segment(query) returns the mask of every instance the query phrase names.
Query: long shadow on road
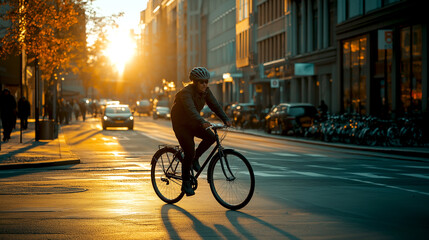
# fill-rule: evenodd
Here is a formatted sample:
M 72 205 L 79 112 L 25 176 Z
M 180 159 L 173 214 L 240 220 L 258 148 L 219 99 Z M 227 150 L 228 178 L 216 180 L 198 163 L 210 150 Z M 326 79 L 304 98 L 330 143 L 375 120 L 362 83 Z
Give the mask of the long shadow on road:
M 239 219 L 245 219 L 253 221 L 256 223 L 260 224 L 260 225 L 270 229 L 272 231 L 274 231 L 288 239 L 294 240 L 298 240 L 299 238 L 273 225 L 261 219 L 248 214 L 242 212 L 230 210 L 226 212 L 226 215 L 228 219 L 231 223 L 241 234 L 245 236 L 246 239 L 256 239 L 249 230 L 244 227 L 239 223 Z
M 295 240 L 299 240 L 299 238 L 289 233 L 284 231 L 273 225 L 261 219 L 251 215 L 238 211 L 227 211 L 226 216 L 229 221 L 232 225 L 242 236 L 239 236 L 226 226 L 222 224 L 213 224 L 216 230 L 206 225 L 196 217 L 184 209 L 175 205 L 166 204 L 161 207 L 161 217 L 171 239 L 180 239 L 180 235 L 174 225 L 170 220 L 168 214 L 170 210 L 174 210 L 178 211 L 187 217 L 193 222 L 193 226 L 192 226 L 202 239 L 224 238 L 229 239 L 239 239 L 244 236 L 246 240 L 247 239 L 258 239 L 258 237 L 252 234 L 255 230 L 252 224 L 252 229 L 247 229 L 244 225 L 240 224 L 239 219 L 249 220 L 260 225 L 261 227 L 268 228 L 270 231 L 275 232 L 280 235 L 287 239 Z M 220 232 L 222 236 L 219 235 Z
M 76 165 L 72 164 L 74 165 L 54 166 L 50 167 L 32 168 L 17 169 L 5 170 L 1 170 L 0 173 L 0 179 L 7 178 L 29 174 L 52 171 L 59 170 L 67 170 L 72 168 Z
M 12 156 L 16 156 L 15 155 L 20 153 L 24 153 L 39 146 L 42 146 L 47 144 L 49 142 L 45 142 L 33 141 L 32 144 L 22 148 L 18 148 L 15 150 L 14 150 L 2 155 L 0 158 L 0 162 L 1 164 L 2 160 L 7 159 Z

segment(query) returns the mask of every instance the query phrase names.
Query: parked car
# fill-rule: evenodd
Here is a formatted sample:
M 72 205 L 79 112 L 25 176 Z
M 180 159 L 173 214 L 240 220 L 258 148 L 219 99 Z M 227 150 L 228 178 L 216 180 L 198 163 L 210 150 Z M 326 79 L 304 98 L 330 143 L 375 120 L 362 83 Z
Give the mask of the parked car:
M 238 103 L 235 107 L 232 112 L 233 118 L 233 122 L 235 126 L 239 126 L 242 128 L 257 128 L 259 123 L 259 117 L 257 113 L 256 106 L 255 104 L 251 103 Z
M 265 117 L 265 130 L 269 133 L 278 133 L 286 135 L 297 134 L 303 131 L 304 128 L 308 128 L 312 126 L 314 122 L 314 120 L 318 118 L 318 112 L 315 106 L 311 104 L 305 103 L 282 103 L 271 109 L 271 110 Z
M 205 105 L 201 111 L 200 112 L 200 116 L 204 117 L 205 118 L 209 118 L 213 119 L 217 117 L 216 116 L 214 112 L 207 106 L 209 105 Z
M 229 104 L 225 106 L 224 110 L 226 114 L 229 118 L 233 119 L 233 112 L 237 106 L 237 104 L 235 103 L 233 104 Z
M 135 109 L 139 116 L 142 114 L 148 114 L 148 116 L 151 112 L 152 108 L 150 101 L 146 99 L 144 99 L 136 102 L 136 107 Z
M 104 108 L 103 115 L 101 120 L 102 122 L 102 126 L 103 130 L 105 130 L 109 127 L 127 127 L 129 130 L 133 130 L 134 124 L 134 119 L 130 109 L 128 105 L 106 105 L 105 110 Z
M 155 99 L 153 102 L 153 110 L 152 115 L 153 113 L 153 119 L 161 118 L 165 118 L 169 119 L 170 117 L 170 111 L 169 104 L 168 100 L 161 100 Z

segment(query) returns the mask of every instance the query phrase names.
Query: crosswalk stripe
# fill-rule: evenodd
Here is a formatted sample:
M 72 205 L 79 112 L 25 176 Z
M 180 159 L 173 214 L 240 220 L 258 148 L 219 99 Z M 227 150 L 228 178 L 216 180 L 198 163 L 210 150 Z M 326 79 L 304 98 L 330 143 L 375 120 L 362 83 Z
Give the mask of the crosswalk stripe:
M 312 157 L 328 157 L 326 155 L 316 154 L 304 154 L 304 155 Z
M 288 157 L 297 157 L 301 155 L 290 153 L 273 153 L 274 155 Z
M 262 163 L 256 162 L 252 162 L 252 165 L 257 166 L 265 167 L 266 168 L 270 168 L 278 170 L 282 170 L 284 171 L 288 169 L 285 167 L 277 166 L 269 164 Z
M 421 174 L 420 174 L 405 173 L 401 174 L 402 175 L 414 177 L 419 178 L 425 179 L 429 179 L 429 176 Z
M 429 166 L 412 166 L 408 165 L 402 166 L 403 165 L 398 165 L 396 166 L 409 168 L 424 169 L 429 169 Z
M 266 171 L 258 171 L 254 172 L 255 177 L 256 176 L 265 177 L 284 177 L 286 176 L 284 172 L 280 172 Z
M 290 171 L 290 172 L 302 175 L 314 177 L 327 177 L 327 175 L 317 173 L 311 172 L 295 171 Z
M 331 167 L 316 165 L 308 165 L 306 166 L 312 167 L 325 169 L 334 170 L 346 170 L 343 168 Z
M 390 177 L 378 175 L 371 173 L 357 172 L 359 173 L 350 173 L 352 174 L 365 177 L 369 178 L 384 179 L 392 179 L 392 177 Z

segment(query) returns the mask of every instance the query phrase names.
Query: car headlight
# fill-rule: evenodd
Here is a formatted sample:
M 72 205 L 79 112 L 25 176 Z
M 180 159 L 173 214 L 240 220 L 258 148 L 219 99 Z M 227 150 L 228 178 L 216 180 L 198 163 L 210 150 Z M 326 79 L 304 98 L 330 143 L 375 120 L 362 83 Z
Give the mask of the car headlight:
M 107 116 L 103 116 L 103 118 L 105 121 L 109 119 Z
M 129 119 L 132 120 L 133 120 L 133 116 L 130 116 Z

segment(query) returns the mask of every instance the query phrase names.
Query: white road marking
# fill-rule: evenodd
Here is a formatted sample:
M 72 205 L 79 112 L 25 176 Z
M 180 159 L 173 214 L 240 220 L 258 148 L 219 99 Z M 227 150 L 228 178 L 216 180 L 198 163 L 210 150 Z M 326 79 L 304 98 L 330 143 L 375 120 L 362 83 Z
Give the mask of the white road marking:
M 425 169 L 429 169 L 429 166 L 416 166 L 404 165 L 406 166 L 401 165 L 397 165 L 397 167 L 403 167 L 410 168 Z
M 312 167 L 325 169 L 334 170 L 346 170 L 343 168 L 331 167 L 316 165 L 308 165 L 306 166 Z
M 281 172 L 267 171 L 258 171 L 254 172 L 255 177 L 256 176 L 267 177 L 285 177 L 285 172 Z
M 350 173 L 352 174 L 365 177 L 369 178 L 384 179 L 392 179 L 392 177 L 390 177 L 378 175 L 371 173 L 365 173 L 361 172 L 363 173 L 357 172 L 359 173 Z
M 425 179 L 429 179 L 429 176 L 421 174 L 404 173 L 403 173 L 401 175 L 409 176 L 419 178 Z
M 415 193 L 421 194 L 424 195 L 429 196 L 429 193 L 419 191 L 395 186 L 385 184 L 372 182 L 358 179 L 349 178 L 336 176 L 331 176 L 334 178 L 346 180 L 352 181 L 374 185 L 399 190 Z
M 364 166 L 367 168 L 379 170 L 392 171 L 396 171 L 394 172 L 399 171 L 401 170 L 396 169 L 385 168 L 381 167 L 369 166 Z
M 327 177 L 329 176 L 325 175 L 317 173 L 311 172 L 295 171 L 290 171 L 290 172 L 302 175 L 313 177 Z
M 156 137 L 159 133 L 158 131 L 157 134 L 148 134 L 139 131 L 138 133 L 146 137 L 150 138 L 159 142 L 166 143 L 164 144 L 176 145 L 178 144 L 177 139 L 173 136 L 168 135 L 169 139 L 164 138 L 160 138 Z M 165 135 L 164 136 L 165 138 Z
M 312 157 L 320 157 L 324 158 L 328 156 L 324 155 L 318 154 L 304 154 L 304 155 Z
M 250 163 L 254 166 L 259 166 L 267 168 L 271 168 L 273 169 L 286 171 L 289 168 L 278 166 L 262 163 L 256 162 L 255 162 Z
M 277 172 L 263 171 L 256 171 L 255 174 L 256 176 L 267 177 L 285 177 L 292 173 L 312 177 L 324 177 L 344 180 L 358 182 L 376 186 L 394 189 L 414 193 L 429 196 L 429 193 L 421 191 L 400 187 L 379 183 L 369 181 L 360 179 L 356 179 L 347 177 L 343 177 L 331 175 L 326 175 L 312 172 L 296 171 L 286 171 L 281 173 Z M 378 179 L 383 178 L 389 178 L 391 177 L 381 176 L 369 173 L 352 173 L 358 175 L 365 177 L 376 178 Z M 429 178 L 424 175 L 418 174 L 412 176 L 417 177 L 421 177 L 427 179 Z
M 275 155 L 285 157 L 296 157 L 300 156 L 298 154 L 288 153 L 272 153 Z

